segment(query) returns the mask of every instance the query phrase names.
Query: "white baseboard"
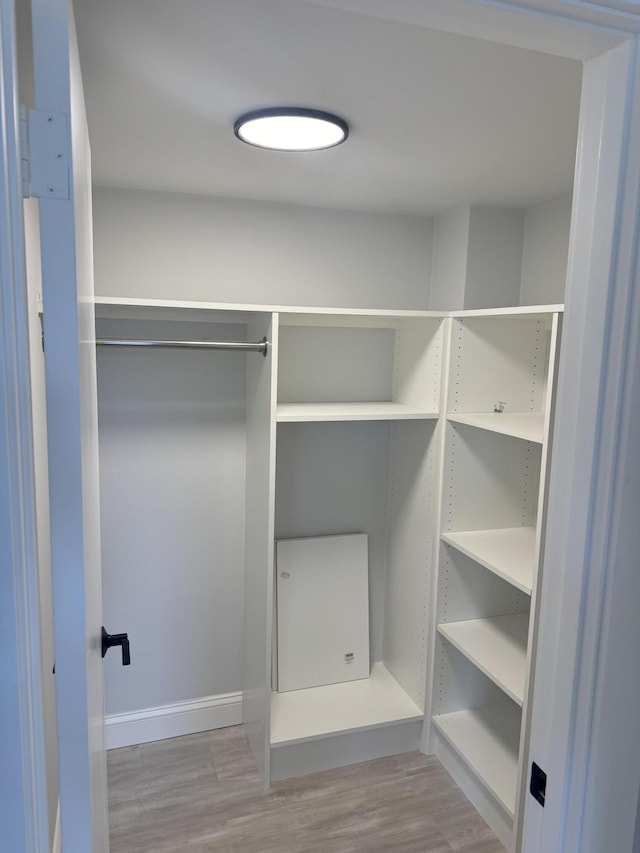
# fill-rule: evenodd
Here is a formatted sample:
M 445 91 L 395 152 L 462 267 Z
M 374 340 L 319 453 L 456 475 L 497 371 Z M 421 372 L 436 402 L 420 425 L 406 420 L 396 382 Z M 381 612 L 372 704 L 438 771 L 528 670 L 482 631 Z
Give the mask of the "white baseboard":
M 106 749 L 112 749 L 164 739 L 238 724 L 242 723 L 242 693 L 237 692 L 224 694 L 121 714 L 108 715 L 105 719 Z
M 56 812 L 56 819 L 52 849 L 52 853 L 61 853 L 62 850 L 61 845 L 60 816 L 60 804 L 58 800 L 57 814 Z

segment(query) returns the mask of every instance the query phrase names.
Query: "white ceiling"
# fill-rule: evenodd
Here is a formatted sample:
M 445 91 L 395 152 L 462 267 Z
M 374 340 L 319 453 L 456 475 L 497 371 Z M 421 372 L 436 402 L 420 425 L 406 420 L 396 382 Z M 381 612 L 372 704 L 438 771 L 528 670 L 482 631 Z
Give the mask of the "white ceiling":
M 576 141 L 581 67 L 578 62 L 296 0 L 74 0 L 93 156 L 94 182 L 103 185 L 280 201 L 330 207 L 430 215 L 465 204 L 528 206 L 563 197 L 571 192 Z M 263 151 L 240 143 L 233 135 L 234 118 L 249 109 L 282 104 L 311 106 L 339 113 L 351 124 L 348 143 L 330 151 L 296 154 Z

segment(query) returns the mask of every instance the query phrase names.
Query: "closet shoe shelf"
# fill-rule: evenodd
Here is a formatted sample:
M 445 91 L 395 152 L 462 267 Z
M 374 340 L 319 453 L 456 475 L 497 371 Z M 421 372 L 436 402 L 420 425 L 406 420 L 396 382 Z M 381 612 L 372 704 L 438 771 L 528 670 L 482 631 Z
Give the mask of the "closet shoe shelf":
M 531 596 L 535 564 L 535 554 L 536 532 L 534 527 L 523 527 L 483 530 L 448 532 L 442 534 L 442 540 L 526 594 Z
M 526 675 L 526 651 L 529 615 L 525 613 L 439 624 L 438 630 L 440 634 L 474 664 L 515 702 L 521 707 L 523 703 Z
M 541 412 L 517 413 L 509 413 L 505 412 L 497 413 L 449 413 L 447 417 L 450 422 L 462 424 L 497 433 L 542 444 L 544 431 L 544 417 Z
M 446 741 L 470 768 L 512 818 L 515 812 L 518 766 L 518 750 L 521 716 L 519 710 L 511 703 L 506 701 L 502 704 L 442 714 L 433 718 L 433 723 Z

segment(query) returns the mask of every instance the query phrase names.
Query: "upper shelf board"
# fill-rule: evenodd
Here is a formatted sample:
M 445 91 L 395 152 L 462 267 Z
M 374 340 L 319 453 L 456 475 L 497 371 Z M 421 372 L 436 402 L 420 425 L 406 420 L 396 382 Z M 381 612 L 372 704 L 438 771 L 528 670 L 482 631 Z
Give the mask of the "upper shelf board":
M 449 421 L 541 444 L 544 438 L 544 416 L 542 412 L 524 413 L 450 413 L 447 417 Z
M 548 304 L 544 305 L 537 305 L 482 309 L 471 309 L 449 312 L 449 316 L 460 318 L 505 316 L 510 316 L 514 317 L 521 316 L 531 319 L 536 317 L 541 319 L 551 314 L 560 313 L 564 313 L 564 304 Z
M 460 317 L 545 315 L 564 311 L 564 305 L 543 305 L 461 311 L 449 311 L 370 309 L 272 305 L 264 304 L 222 303 L 196 300 L 170 300 L 118 297 L 96 296 L 94 301 L 96 316 L 126 318 L 151 318 L 150 313 L 140 313 L 145 311 L 152 312 L 167 319 L 168 314 L 173 311 L 183 312 L 220 312 L 227 315 L 234 313 L 245 319 L 251 314 L 280 314 L 282 323 L 296 325 L 331 323 L 350 325 L 352 321 L 364 325 L 370 321 L 385 326 L 392 326 L 404 318 L 433 318 Z
M 442 534 L 442 540 L 452 546 L 526 594 L 531 596 L 535 564 L 536 530 L 532 526 L 500 529 L 448 532 Z
M 349 421 L 409 420 L 434 419 L 438 417 L 438 412 L 427 412 L 418 408 L 391 402 L 366 402 L 362 403 L 320 403 L 298 404 L 277 404 L 277 422 L 326 422 Z
M 394 328 L 401 320 L 416 318 L 420 319 L 429 318 L 436 320 L 449 316 L 449 312 L 420 310 L 374 309 L 340 308 L 209 302 L 205 301 L 146 299 L 96 296 L 94 301 L 96 317 L 147 318 L 154 316 L 165 319 L 173 312 L 188 313 L 198 312 L 201 321 L 207 313 L 236 314 L 245 318 L 250 315 L 279 314 L 283 325 L 361 325 L 365 327 L 369 325 Z

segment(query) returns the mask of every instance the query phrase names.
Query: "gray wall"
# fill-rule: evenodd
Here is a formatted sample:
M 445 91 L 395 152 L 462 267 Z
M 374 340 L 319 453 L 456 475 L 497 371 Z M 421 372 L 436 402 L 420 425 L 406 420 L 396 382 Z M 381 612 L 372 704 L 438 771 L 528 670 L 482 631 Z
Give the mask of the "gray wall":
M 94 195 L 94 242 L 95 286 L 97 295 L 319 306 L 416 309 L 429 307 L 432 241 L 432 220 L 427 218 L 327 210 L 282 204 L 218 199 L 201 196 L 96 188 Z
M 525 209 L 505 209 L 476 206 L 459 208 L 437 216 L 434 222 L 433 259 L 430 308 L 438 310 L 475 309 L 527 305 L 563 303 L 567 268 L 572 198 L 567 198 Z
M 101 351 L 98 360 L 105 625 L 112 632 L 129 631 L 132 647 L 132 667 L 122 669 L 115 654 L 105 660 L 107 714 L 117 714 L 240 690 L 244 509 L 244 359 L 231 354 Z M 98 188 L 95 192 L 95 291 L 100 295 L 251 303 L 386 308 L 447 308 L 495 305 L 499 293 L 509 293 L 505 303 L 516 304 L 522 287 L 522 302 L 560 301 L 568 237 L 564 202 L 523 212 L 463 208 L 436 221 L 435 238 L 432 220 L 157 193 Z M 193 337 L 199 324 L 190 323 L 183 333 Z
M 104 619 L 108 632 L 128 632 L 131 645 L 131 667 L 123 667 L 118 653 L 105 657 L 105 698 L 107 714 L 122 713 L 240 690 L 241 680 L 245 465 L 245 357 L 233 353 L 178 350 L 148 350 L 98 349 L 98 383 Z M 169 336 L 243 339 L 245 327 L 193 323 L 165 325 L 99 322 L 99 332 L 108 336 L 135 337 Z
M 469 235 L 470 207 L 461 207 L 435 217 L 434 226 L 433 259 L 430 308 L 434 310 L 454 310 L 463 308 L 467 273 L 467 255 Z
M 572 198 L 568 197 L 548 204 L 531 207 L 525 211 L 520 300 L 521 305 L 563 303 L 567 268 Z
M 122 713 L 241 690 L 241 661 L 244 515 L 244 359 L 234 354 L 100 351 L 98 360 L 104 609 L 105 624 L 110 632 L 129 631 L 133 665 L 123 669 L 116 654 L 105 658 L 106 714 Z M 100 295 L 269 304 L 300 304 L 343 307 L 422 308 L 428 306 L 433 222 L 423 219 L 167 194 L 96 188 L 94 195 L 95 291 Z M 182 332 L 191 338 L 199 329 L 191 322 Z
M 464 300 L 464 309 L 479 309 L 518 305 L 520 286 L 524 220 L 522 210 L 484 207 L 472 207 L 470 212 L 469 237 L 467 252 L 467 275 Z

